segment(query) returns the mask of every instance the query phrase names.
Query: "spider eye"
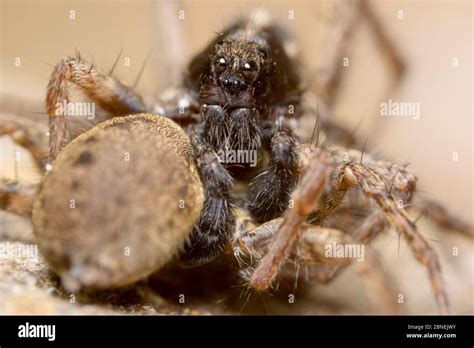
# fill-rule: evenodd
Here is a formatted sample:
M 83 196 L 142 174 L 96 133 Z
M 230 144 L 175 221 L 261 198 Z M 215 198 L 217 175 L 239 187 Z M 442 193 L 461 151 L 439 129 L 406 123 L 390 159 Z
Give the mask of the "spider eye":
M 250 61 L 243 63 L 243 70 L 246 71 L 251 71 L 256 70 L 256 66 L 255 62 L 251 61 Z
M 223 57 L 219 57 L 216 62 L 216 66 L 215 64 L 216 70 L 218 72 L 222 72 L 226 69 L 227 65 L 227 62 L 225 58 Z
M 248 61 L 243 63 L 241 68 L 242 70 L 242 74 L 247 78 L 253 78 L 255 75 L 257 71 L 257 66 L 255 62 L 253 61 Z

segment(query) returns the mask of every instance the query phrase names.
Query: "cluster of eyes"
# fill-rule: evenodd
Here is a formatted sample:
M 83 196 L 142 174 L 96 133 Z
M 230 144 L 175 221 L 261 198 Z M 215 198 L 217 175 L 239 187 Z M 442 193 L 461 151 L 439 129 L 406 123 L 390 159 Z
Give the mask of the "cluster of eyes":
M 247 71 L 252 71 L 256 70 L 256 64 L 253 62 L 244 62 L 240 67 Z M 228 63 L 226 59 L 224 57 L 220 57 L 217 62 L 218 62 L 218 67 L 223 70 L 224 69 L 225 69 Z

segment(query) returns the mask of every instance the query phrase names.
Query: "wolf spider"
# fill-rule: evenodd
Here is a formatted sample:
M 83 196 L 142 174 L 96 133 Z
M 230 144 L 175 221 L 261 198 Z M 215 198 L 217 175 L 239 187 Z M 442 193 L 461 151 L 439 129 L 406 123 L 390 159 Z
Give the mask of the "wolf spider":
M 405 166 L 377 160 L 362 151 L 326 144 L 321 133 L 330 139 L 332 134 L 342 134 L 347 141 L 351 133 L 323 118 L 317 122 L 315 139 L 309 143 L 302 142 L 291 127 L 304 112 L 301 102 L 304 94 L 297 65 L 284 48 L 285 41 L 278 27 L 254 22 L 238 22 L 222 33 L 204 50 L 192 60 L 181 88 L 175 90 L 174 97 L 159 105 L 148 107 L 137 94 L 110 75 L 103 74 L 79 56 L 63 58 L 55 67 L 48 86 L 46 104 L 49 117 L 49 149 L 46 170 L 51 170 L 51 162 L 71 138 L 65 116 L 56 114 L 56 102 L 69 101 L 68 83 L 75 84 L 111 118 L 143 112 L 155 112 L 169 117 L 187 129 L 193 143 L 196 165 L 199 170 L 206 197 L 204 209 L 178 262 L 187 266 L 198 266 L 213 261 L 222 253 L 231 250 L 242 269 L 242 275 L 253 289 L 265 291 L 277 283 L 276 279 L 290 259 L 302 265 L 327 265 L 310 272 L 314 280 L 329 283 L 349 261 L 324 257 L 324 247 L 333 242 L 341 244 L 366 244 L 391 224 L 406 239 L 418 261 L 426 267 L 439 312 L 448 314 L 449 306 L 438 257 L 406 211 L 415 191 L 416 176 Z M 33 193 L 6 186 L 1 191 L 1 207 L 28 217 Z M 1 134 L 10 134 L 15 142 L 31 150 L 38 164 L 43 163 L 42 152 L 38 150 L 39 141 L 29 137 L 32 133 L 17 123 L 7 123 L 0 127 Z M 256 151 L 259 155 L 258 172 L 247 163 L 223 162 L 217 154 L 221 151 Z M 249 212 L 250 217 L 236 219 L 232 206 L 240 204 L 233 198 L 233 180 L 250 181 L 248 198 L 240 207 Z M 438 212 L 430 216 L 446 227 L 470 232 L 471 228 L 447 214 L 443 208 L 433 203 Z M 322 94 L 332 94 L 338 72 L 335 68 L 322 88 Z M 341 221 L 348 221 L 344 231 L 330 223 L 330 216 L 337 216 Z M 351 217 L 354 211 L 363 211 L 358 220 Z M 392 59 L 402 66 L 392 54 Z

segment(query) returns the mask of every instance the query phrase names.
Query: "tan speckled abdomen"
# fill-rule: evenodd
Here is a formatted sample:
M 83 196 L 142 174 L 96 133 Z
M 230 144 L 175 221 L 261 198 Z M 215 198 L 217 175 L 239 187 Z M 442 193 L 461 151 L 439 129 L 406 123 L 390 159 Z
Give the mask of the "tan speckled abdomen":
M 45 175 L 34 202 L 32 219 L 35 234 L 41 252 L 55 271 L 59 274 L 66 289 L 70 291 L 104 289 L 130 284 L 150 274 L 161 267 L 175 256 L 190 233 L 201 212 L 204 198 L 200 180 L 192 159 L 190 142 L 183 130 L 171 120 L 157 115 L 138 114 L 106 121 L 78 136 L 61 151 L 54 162 L 52 170 Z

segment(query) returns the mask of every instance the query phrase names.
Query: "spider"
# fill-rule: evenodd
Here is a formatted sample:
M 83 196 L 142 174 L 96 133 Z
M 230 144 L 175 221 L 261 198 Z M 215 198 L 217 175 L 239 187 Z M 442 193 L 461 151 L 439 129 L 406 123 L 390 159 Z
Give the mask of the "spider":
M 214 41 L 191 61 L 181 88 L 164 103 L 150 107 L 133 91 L 111 76 L 103 74 L 79 56 L 63 58 L 56 66 L 48 86 L 46 101 L 47 111 L 50 118 L 48 159 L 45 168 L 51 171 L 51 163 L 70 140 L 70 136 L 65 116 L 57 113 L 57 102 L 68 101 L 68 82 L 76 85 L 112 118 L 145 112 L 159 113 L 173 120 L 186 129 L 191 139 L 196 166 L 199 172 L 205 195 L 204 207 L 178 260 L 182 266 L 195 267 L 209 263 L 230 249 L 242 268 L 241 274 L 253 289 L 264 292 L 277 283 L 276 279 L 290 259 L 305 265 L 319 264 L 328 265 L 313 272 L 313 277 L 322 283 L 332 280 L 341 268 L 348 264 L 347 260 L 337 261 L 324 256 L 323 248 L 333 242 L 340 244 L 365 244 L 390 224 L 406 238 L 416 257 L 427 269 L 439 312 L 448 313 L 448 300 L 437 255 L 404 209 L 415 194 L 416 176 L 404 166 L 378 160 L 361 151 L 325 143 L 324 137 L 331 139 L 332 134 L 341 133 L 348 139 L 351 133 L 324 119 L 317 120 L 312 141 L 305 144 L 296 134 L 294 130 L 303 112 L 302 100 L 305 93 L 295 59 L 285 47 L 286 38 L 281 28 L 265 22 L 242 20 L 219 34 Z M 13 122 L 2 125 L 2 134 L 10 134 L 15 142 L 31 150 L 38 163 L 42 163 L 40 144 L 25 127 Z M 2 189 L 2 207 L 27 216 L 31 213 L 32 192 L 24 192 L 7 188 Z M 437 214 L 430 214 L 439 222 L 449 227 L 465 231 L 471 228 L 448 215 L 443 208 L 433 203 Z M 234 181 L 249 182 L 247 199 L 238 201 L 234 196 Z M 234 160 L 240 153 L 249 158 L 254 154 L 257 162 Z M 235 215 L 235 205 L 249 213 L 243 218 Z M 330 216 L 337 216 L 343 229 L 330 223 Z M 335 79 L 329 78 L 325 90 L 330 91 Z M 363 211 L 358 220 L 350 217 L 357 210 Z

